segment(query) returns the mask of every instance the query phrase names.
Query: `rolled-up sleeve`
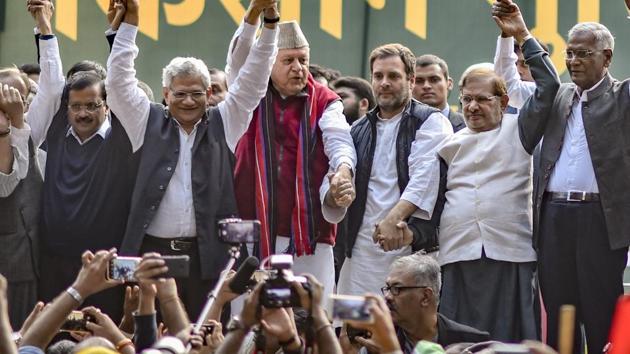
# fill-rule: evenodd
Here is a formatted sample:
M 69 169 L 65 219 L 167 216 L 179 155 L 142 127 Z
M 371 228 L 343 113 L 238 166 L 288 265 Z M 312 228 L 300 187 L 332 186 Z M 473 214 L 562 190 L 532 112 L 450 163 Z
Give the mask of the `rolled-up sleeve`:
M 426 220 L 432 219 L 431 218 L 437 197 L 439 187 L 440 171 L 439 159 L 437 153 L 437 149 L 446 138 L 453 134 L 452 126 L 446 117 L 440 113 L 432 113 L 416 132 L 415 141 L 412 143 L 411 152 L 408 158 L 409 172 L 410 181 L 401 195 L 401 200 L 405 200 L 415 205 L 418 209 L 412 216 Z

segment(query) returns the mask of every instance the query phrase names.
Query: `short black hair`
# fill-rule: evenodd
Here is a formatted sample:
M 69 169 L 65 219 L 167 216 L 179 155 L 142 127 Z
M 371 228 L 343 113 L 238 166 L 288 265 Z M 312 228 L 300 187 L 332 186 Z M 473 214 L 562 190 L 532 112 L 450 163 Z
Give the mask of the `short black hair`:
M 344 87 L 351 89 L 360 99 L 367 99 L 369 103 L 368 110 L 372 110 L 376 105 L 376 103 L 372 88 L 368 81 L 364 79 L 357 77 L 347 76 L 338 78 L 329 85 L 334 89 Z
M 95 73 L 99 76 L 101 80 L 105 80 L 106 76 L 106 70 L 102 65 L 97 62 L 89 60 L 83 60 L 76 63 L 68 70 L 66 78 L 70 79 L 75 73 L 91 71 Z
M 421 67 L 423 68 L 432 65 L 438 65 L 442 71 L 444 76 L 445 80 L 448 81 L 449 75 L 449 70 L 446 61 L 439 57 L 435 55 L 431 54 L 426 54 L 421 56 L 416 59 L 416 67 Z
M 101 98 L 106 102 L 106 94 L 104 80 L 96 72 L 92 71 L 81 71 L 74 74 L 69 78 L 67 82 L 65 91 L 69 94 L 70 91 L 75 91 L 82 90 L 89 87 L 96 85 L 100 86 L 101 94 Z
M 317 64 L 309 64 L 309 71 L 314 79 L 323 78 L 329 83 L 335 80 L 341 76 L 341 73 L 337 70 L 330 68 L 325 67 Z
M 20 71 L 28 75 L 35 74 L 39 75 L 41 71 L 40 65 L 36 63 L 28 63 L 21 65 L 19 68 Z

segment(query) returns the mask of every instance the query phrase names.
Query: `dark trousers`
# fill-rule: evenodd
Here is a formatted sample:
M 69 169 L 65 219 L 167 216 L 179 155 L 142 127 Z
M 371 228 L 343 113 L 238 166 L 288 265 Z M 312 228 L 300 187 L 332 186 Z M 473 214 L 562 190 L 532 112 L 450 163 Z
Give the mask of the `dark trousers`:
M 156 252 L 162 255 L 188 255 L 190 258 L 190 272 L 188 278 L 178 278 L 176 279 L 179 296 L 183 303 L 191 321 L 195 323 L 204 306 L 208 295 L 215 283 L 216 279 L 206 280 L 208 279 L 201 279 L 201 268 L 198 247 L 195 239 L 192 237 L 193 243 L 189 249 L 178 251 L 172 249 L 169 244 L 168 239 L 162 239 L 146 235 L 144 238 L 140 253 L 141 255 L 148 252 Z
M 80 256 L 72 257 L 58 256 L 49 252 L 42 250 L 40 257 L 40 277 L 38 287 L 39 294 L 38 298 L 43 301 L 50 302 L 68 288 L 74 281 L 82 265 Z M 81 307 L 94 306 L 111 317 L 116 324 L 121 320 L 123 314 L 124 294 L 124 286 L 116 286 L 93 295 L 85 299 Z
M 557 350 L 559 307 L 564 304 L 573 304 L 576 308 L 576 320 L 574 338 L 574 352 L 579 353 L 582 346 L 580 328 L 580 324 L 584 324 L 588 351 L 593 354 L 601 353 L 606 344 L 617 299 L 623 292 L 623 272 L 626 265 L 628 247 L 611 251 L 602 209 L 600 202 L 577 202 L 549 201 L 546 197 L 542 205 L 538 256 L 539 268 L 539 279 L 544 302 L 548 317 L 547 334 L 548 343 Z

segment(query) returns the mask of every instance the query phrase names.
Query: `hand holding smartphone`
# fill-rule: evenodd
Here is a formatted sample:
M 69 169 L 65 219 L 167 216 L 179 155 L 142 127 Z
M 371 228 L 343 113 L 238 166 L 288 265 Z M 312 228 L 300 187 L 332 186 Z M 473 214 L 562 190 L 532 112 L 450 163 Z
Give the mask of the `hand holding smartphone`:
M 135 276 L 136 270 L 142 259 L 139 257 L 117 257 L 112 259 L 108 265 L 107 276 L 108 279 L 117 280 L 121 280 L 125 282 L 137 282 L 138 280 Z M 160 275 L 158 278 L 185 278 L 189 276 L 189 267 L 190 259 L 188 255 L 177 255 L 175 256 L 162 256 L 159 258 L 163 259 L 168 270 L 166 273 Z
M 85 334 L 90 333 L 86 326 L 87 322 L 96 322 L 94 317 L 90 315 L 86 314 L 81 311 L 72 311 L 68 316 L 65 321 L 62 325 L 60 329 L 61 332 L 70 332 L 74 333 Z

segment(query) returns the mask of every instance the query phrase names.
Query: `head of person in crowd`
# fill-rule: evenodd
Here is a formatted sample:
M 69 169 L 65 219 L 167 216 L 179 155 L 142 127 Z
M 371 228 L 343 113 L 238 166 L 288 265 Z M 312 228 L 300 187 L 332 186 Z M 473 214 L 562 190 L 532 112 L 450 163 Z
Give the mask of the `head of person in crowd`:
M 278 23 L 278 53 L 272 69 L 271 76 L 272 85 L 278 92 L 282 96 L 287 97 L 296 95 L 304 89 L 308 81 L 310 52 L 309 44 L 296 21 Z
M 339 95 L 342 100 L 344 108 L 343 112 L 349 124 L 351 124 L 376 106 L 376 102 L 372 90 L 371 84 L 362 78 L 347 76 L 338 78 L 330 84 L 331 88 Z
M 0 85 L 5 84 L 18 90 L 22 97 L 23 102 L 26 102 L 26 99 L 31 89 L 31 84 L 30 80 L 27 75 L 16 68 L 12 67 L 13 68 L 0 68 Z
M 533 76 L 532 76 L 528 66 L 525 62 L 523 54 L 521 48 L 516 42 L 514 45 L 514 52 L 517 56 L 517 60 L 515 64 L 518 72 L 522 81 L 534 82 Z M 548 46 L 536 38 L 536 40 L 546 52 L 549 52 Z
M 208 105 L 208 102 L 212 94 L 211 83 L 211 78 L 207 66 L 202 60 L 191 57 L 175 57 L 163 70 L 162 80 L 163 92 L 163 96 L 171 114 L 185 130 L 192 130 L 194 126 L 204 115 Z
M 97 336 L 91 336 L 76 344 L 72 352 L 75 353 L 109 353 L 108 351 L 103 351 L 103 349 L 108 350 L 114 350 L 116 349 L 113 343 L 107 339 L 103 337 Z
M 68 121 L 79 138 L 83 141 L 93 135 L 100 127 L 103 122 L 107 117 L 106 93 L 103 80 L 95 71 L 83 71 L 76 73 L 70 77 L 66 84 L 66 90 L 68 93 Z
M 137 86 L 146 94 L 150 101 L 154 102 L 154 95 L 152 90 L 149 85 L 142 81 L 138 80 L 138 82 Z
M 97 74 L 103 81 L 106 77 L 106 69 L 100 64 L 94 61 L 88 60 L 83 60 L 74 64 L 68 71 L 65 78 L 70 79 L 75 73 L 79 72 L 92 71 Z
M 39 76 L 41 71 L 40 66 L 39 64 L 35 63 L 26 63 L 28 64 L 24 64 L 19 67 L 20 71 L 26 74 L 29 78 L 37 83 L 39 80 Z
M 436 326 L 441 283 L 441 274 L 440 267 L 436 260 L 430 256 L 418 253 L 402 257 L 392 263 L 383 292 L 384 297 L 391 312 L 392 319 L 396 325 L 412 335 L 412 337 L 421 338 L 428 332 Z
M 593 22 L 578 23 L 569 30 L 565 57 L 566 65 L 572 81 L 582 90 L 586 90 L 591 88 L 596 84 L 608 73 L 608 69 L 612 61 L 614 46 L 614 38 L 608 28 L 601 24 Z
M 506 108 L 509 100 L 506 85 L 503 79 L 494 72 L 494 70 L 482 67 L 478 67 L 471 70 L 467 70 L 463 75 L 460 82 L 460 100 L 466 125 L 471 130 L 477 132 L 482 132 L 492 130 L 499 126 Z
M 415 82 L 415 56 L 408 48 L 396 43 L 392 44 L 388 44 L 378 47 L 372 51 L 369 58 L 372 87 L 380 113 L 381 118 L 388 119 L 400 113 L 411 100 L 411 91 Z
M 228 91 L 227 82 L 227 78 L 225 72 L 219 69 L 215 68 L 210 68 L 209 72 L 211 80 L 212 95 L 209 99 L 208 104 L 211 106 L 216 106 L 225 99 L 225 97 Z
M 61 340 L 49 346 L 46 351 L 46 354 L 71 354 L 76 345 L 76 343 L 72 341 L 68 340 Z
M 413 89 L 413 97 L 417 100 L 428 105 L 441 110 L 448 106 L 447 98 L 450 92 L 453 88 L 453 81 L 449 74 L 448 64 L 441 58 L 431 54 L 427 54 L 421 56 L 416 59 L 415 74 L 415 85 Z
M 309 71 L 315 80 L 327 86 L 329 86 L 334 80 L 338 79 L 341 75 L 339 71 L 316 64 L 309 64 Z

